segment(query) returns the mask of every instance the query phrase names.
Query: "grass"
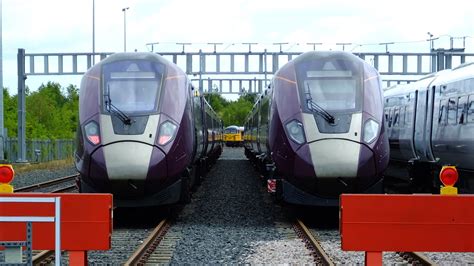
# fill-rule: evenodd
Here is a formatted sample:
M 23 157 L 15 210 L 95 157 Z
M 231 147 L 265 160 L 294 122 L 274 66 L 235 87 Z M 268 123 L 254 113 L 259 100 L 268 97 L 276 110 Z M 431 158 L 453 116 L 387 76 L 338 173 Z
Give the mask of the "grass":
M 72 157 L 64 160 L 58 160 L 41 163 L 16 163 L 12 164 L 14 169 L 15 173 L 23 173 L 32 171 L 37 170 L 52 170 L 59 169 L 72 166 L 74 165 L 73 159 Z

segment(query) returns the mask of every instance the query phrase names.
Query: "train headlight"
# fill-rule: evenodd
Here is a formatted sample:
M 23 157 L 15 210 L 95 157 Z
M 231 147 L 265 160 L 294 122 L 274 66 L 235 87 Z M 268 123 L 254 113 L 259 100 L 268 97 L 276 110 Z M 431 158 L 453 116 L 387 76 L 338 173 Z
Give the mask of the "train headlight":
M 158 140 L 158 144 L 161 145 L 165 145 L 169 143 L 174 137 L 177 129 L 177 126 L 171 122 L 169 121 L 165 121 L 167 122 L 162 123 L 160 127 Z
M 287 132 L 291 140 L 292 140 L 298 144 L 302 144 L 306 141 L 304 133 L 304 129 L 302 123 L 296 120 L 293 120 L 291 121 L 285 125 L 286 129 Z
M 85 130 L 85 134 L 87 139 L 91 144 L 96 145 L 100 143 L 100 136 L 99 127 L 97 123 L 93 121 L 92 121 L 88 123 L 87 123 L 84 128 Z
M 366 121 L 364 127 L 364 134 L 363 138 L 364 142 L 369 143 L 373 142 L 376 139 L 379 127 L 379 124 L 375 121 L 371 119 L 370 119 Z

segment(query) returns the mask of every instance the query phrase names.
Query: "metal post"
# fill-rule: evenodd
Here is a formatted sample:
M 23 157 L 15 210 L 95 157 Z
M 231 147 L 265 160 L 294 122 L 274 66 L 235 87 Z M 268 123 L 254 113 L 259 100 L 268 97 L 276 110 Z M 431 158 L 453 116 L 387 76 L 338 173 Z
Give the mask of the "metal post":
M 267 82 L 267 49 L 264 49 L 264 74 L 265 84 L 265 88 L 266 88 L 268 83 Z
M 273 45 L 279 45 L 280 49 L 280 51 L 278 52 L 283 53 L 282 49 L 282 45 L 285 45 L 289 43 L 286 42 L 276 42 L 278 43 L 273 43 Z
M 203 89 L 202 73 L 203 69 L 203 63 L 204 57 L 202 53 L 202 51 L 200 48 L 199 53 L 199 86 L 200 94 L 202 95 L 204 90 Z M 183 44 L 183 54 L 184 52 L 184 45 L 186 44 Z
M 4 132 L 3 127 L 4 129 L 4 119 L 3 88 L 3 48 L 2 44 L 3 40 L 2 21 L 2 1 L 0 1 L 0 87 L 1 91 L 0 96 L 0 161 L 4 161 L 4 144 L 5 140 L 3 132 Z
M 313 47 L 313 51 L 315 51 L 316 44 L 317 45 L 322 45 L 322 43 L 305 43 L 308 45 L 312 45 Z
M 191 43 L 175 43 L 178 45 L 182 45 L 182 51 L 183 55 L 185 52 L 185 46 L 187 45 L 191 45 Z
M 217 45 L 221 45 L 224 43 L 208 43 L 209 45 L 213 45 L 214 46 L 214 50 L 213 53 L 216 53 L 216 47 Z
M 124 8 L 122 10 L 124 13 L 124 52 L 126 52 L 126 10 L 127 10 L 130 8 L 128 7 Z
M 379 43 L 379 45 L 385 45 L 385 49 L 386 51 L 384 52 L 389 53 L 388 49 L 388 45 L 390 44 L 394 44 L 394 42 L 387 42 L 383 43 Z
M 17 61 L 18 63 L 18 147 L 19 145 L 18 153 L 18 157 L 17 162 L 22 163 L 27 163 L 26 156 L 26 120 L 25 115 L 26 111 L 26 107 L 25 82 L 26 78 L 25 69 L 25 50 L 21 48 L 18 51 Z
M 243 43 L 241 44 L 248 45 L 249 49 L 249 53 L 252 53 L 251 48 L 251 46 L 255 44 L 255 45 L 259 43 Z
M 343 49 L 344 52 L 345 50 L 345 46 L 348 45 L 352 45 L 352 43 L 336 43 L 336 45 L 342 45 Z
M 92 14 L 92 54 L 93 52 L 92 59 L 92 65 L 96 64 L 95 63 L 95 0 L 93 0 L 92 5 L 93 3 Z
M 55 204 L 55 259 L 55 264 L 56 266 L 60 266 L 61 264 L 61 210 L 60 212 L 61 206 L 61 199 L 60 197 L 56 197 L 54 202 Z

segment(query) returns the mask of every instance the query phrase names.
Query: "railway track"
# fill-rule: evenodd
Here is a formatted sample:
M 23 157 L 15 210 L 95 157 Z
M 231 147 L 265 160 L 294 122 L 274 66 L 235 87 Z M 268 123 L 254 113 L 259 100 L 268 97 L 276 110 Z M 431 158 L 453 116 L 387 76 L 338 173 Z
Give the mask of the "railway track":
M 165 253 L 161 248 L 161 252 L 156 252 L 158 247 L 163 239 L 167 232 L 170 227 L 170 223 L 167 219 L 163 219 L 158 225 L 150 234 L 140 247 L 133 253 L 124 265 L 133 265 L 149 263 L 169 263 L 172 255 L 172 249 Z
M 358 253 L 358 260 L 356 264 L 363 263 L 363 252 L 346 252 L 339 253 L 329 249 L 327 253 L 324 247 L 334 249 L 334 243 L 332 248 L 325 242 L 337 242 L 336 247 L 340 249 L 339 233 L 335 231 L 329 239 L 322 239 L 318 236 L 317 229 L 310 229 L 300 220 L 298 218 L 294 225 L 295 229 L 300 237 L 303 238 L 306 243 L 308 248 L 312 251 L 315 257 L 315 263 L 325 265 L 348 264 L 352 264 L 356 261 L 347 261 L 348 257 L 354 257 Z M 414 265 L 437 265 L 435 263 L 422 253 L 418 252 L 392 252 L 384 254 L 384 258 L 392 262 L 385 262 L 390 264 L 394 263 L 394 260 L 403 261 L 402 263 Z
M 74 179 L 80 175 L 78 174 L 74 174 L 76 175 L 72 175 L 55 179 L 40 183 L 18 188 L 13 191 L 16 192 L 39 192 L 60 193 L 73 191 L 77 188 L 75 183 L 71 184 L 68 184 L 76 180 Z M 52 188 L 48 191 L 44 191 L 48 188 Z M 63 184 L 67 184 L 67 186 L 62 186 Z
M 298 235 L 303 238 L 306 243 L 308 248 L 312 251 L 312 253 L 315 258 L 315 263 L 319 265 L 327 265 L 334 266 L 334 263 L 330 257 L 324 250 L 321 245 L 319 241 L 311 232 L 308 228 L 301 220 L 297 219 L 294 225 L 294 227 Z

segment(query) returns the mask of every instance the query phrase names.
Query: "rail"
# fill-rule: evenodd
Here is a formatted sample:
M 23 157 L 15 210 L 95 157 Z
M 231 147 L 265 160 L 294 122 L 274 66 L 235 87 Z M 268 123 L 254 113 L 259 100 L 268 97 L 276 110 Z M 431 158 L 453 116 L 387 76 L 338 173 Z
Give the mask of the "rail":
M 317 239 L 316 239 L 310 231 L 306 226 L 301 220 L 297 219 L 295 225 L 308 241 L 310 243 L 308 243 L 315 251 L 318 256 L 319 260 L 317 264 L 319 264 L 331 266 L 335 265 L 328 255 L 324 250 Z

